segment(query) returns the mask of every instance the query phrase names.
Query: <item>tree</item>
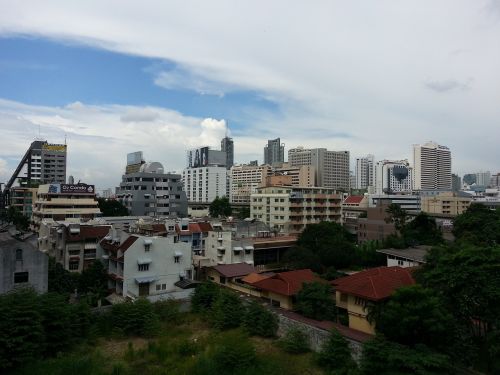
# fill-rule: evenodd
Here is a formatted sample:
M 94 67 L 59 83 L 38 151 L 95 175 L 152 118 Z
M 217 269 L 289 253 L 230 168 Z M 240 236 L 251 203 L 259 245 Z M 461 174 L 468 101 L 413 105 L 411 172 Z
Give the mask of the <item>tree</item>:
M 29 227 L 29 218 L 23 215 L 19 209 L 17 207 L 13 206 L 9 206 L 9 208 L 8 208 L 5 216 L 8 222 L 10 222 L 15 225 L 17 230 L 24 231 L 26 231 Z
M 356 364 L 351 355 L 351 351 L 347 342 L 341 334 L 335 329 L 333 329 L 328 340 L 325 342 L 317 356 L 317 361 L 319 365 L 329 371 L 329 374 L 342 375 L 347 375 L 357 368 Z
M 212 325 L 217 329 L 222 330 L 239 327 L 242 321 L 244 313 L 244 308 L 239 296 L 232 292 L 223 289 L 213 304 L 210 314 Z
M 355 239 L 344 227 L 334 222 L 319 222 L 321 223 L 308 225 L 300 235 L 297 241 L 297 249 L 292 253 L 295 258 L 295 263 L 291 262 L 294 267 L 303 263 L 315 261 L 315 264 L 311 264 L 311 268 L 317 272 L 322 273 L 328 268 L 332 266 L 338 269 L 351 265 L 355 259 Z M 304 252 L 304 258 L 301 258 L 300 248 L 307 249 L 308 252 Z M 294 258 L 288 257 L 289 261 Z
M 103 264 L 100 260 L 96 260 L 86 269 L 82 272 L 79 278 L 78 283 L 78 289 L 80 293 L 84 293 L 88 296 L 89 304 L 96 305 L 97 301 L 107 295 L 107 291 L 108 277 L 107 272 Z
M 416 217 L 405 225 L 403 229 L 403 236 L 407 245 L 437 245 L 443 242 L 442 234 L 436 224 L 436 221 L 424 212 L 420 212 Z
M 395 203 L 392 203 L 387 207 L 386 212 L 389 216 L 385 219 L 387 223 L 394 223 L 395 228 L 401 235 L 403 229 L 406 225 L 408 218 L 407 212 L 403 209 L 402 209 L 400 205 Z
M 153 336 L 159 331 L 159 322 L 158 317 L 155 313 L 153 304 L 144 298 L 140 298 L 133 302 L 129 302 L 113 305 L 111 315 L 113 318 L 113 324 L 124 333 L 128 335 Z
M 448 344 L 454 335 L 453 328 L 453 318 L 432 290 L 426 289 L 419 285 L 403 287 L 395 291 L 387 303 L 381 307 L 380 313 L 375 318 L 376 328 L 377 332 L 382 334 L 389 340 L 413 347 L 418 344 L 424 344 L 437 350 L 446 348 Z
M 238 214 L 238 218 L 242 220 L 243 220 L 250 217 L 250 208 L 248 207 L 243 207 L 239 209 Z
M 298 328 L 290 328 L 282 338 L 278 341 L 278 345 L 286 352 L 292 354 L 298 354 L 305 353 L 310 351 L 309 339 L 303 331 Z
M 108 217 L 124 216 L 128 216 L 129 212 L 127 208 L 119 201 L 114 199 L 99 198 L 97 199 L 99 208 L 101 211 L 103 216 Z
M 449 363 L 449 358 L 444 355 L 436 353 L 421 345 L 412 349 L 400 344 L 389 342 L 383 336 L 377 335 L 375 338 L 364 343 L 360 367 L 360 375 L 385 374 L 393 375 L 400 374 L 433 375 L 452 374 Z
M 364 267 L 372 267 L 381 266 L 386 264 L 386 256 L 376 251 L 383 248 L 383 243 L 381 243 L 377 240 L 369 240 L 371 241 L 366 241 L 356 246 L 356 258 L 360 265 Z
M 309 283 L 304 283 L 301 290 L 297 294 L 296 309 L 303 315 L 310 318 L 318 320 L 335 320 L 335 303 L 330 284 L 319 282 L 311 282 Z
M 209 211 L 210 216 L 216 218 L 223 216 L 227 217 L 231 215 L 232 211 L 229 200 L 227 197 L 223 196 L 222 198 L 216 197 L 212 203 L 210 204 Z
M 278 322 L 276 316 L 266 308 L 256 302 L 251 302 L 247 307 L 244 315 L 242 324 L 246 331 L 251 335 L 255 335 L 263 337 L 274 337 L 278 328 Z
M 252 366 L 256 360 L 256 352 L 254 347 L 246 335 L 242 334 L 242 332 L 238 330 L 226 332 L 220 336 L 212 354 L 212 359 L 215 364 L 216 369 L 215 373 L 222 374 L 238 374 L 243 372 Z
M 80 275 L 76 273 L 72 273 L 64 269 L 60 263 L 57 263 L 53 257 L 49 257 L 48 276 L 48 291 L 63 294 L 68 294 L 73 293 L 78 287 L 78 280 Z
M 500 244 L 500 210 L 491 210 L 481 204 L 471 204 L 465 213 L 457 216 L 453 221 L 453 233 L 457 240 L 472 243 L 478 245 L 488 245 Z
M 211 309 L 213 304 L 219 295 L 221 290 L 216 284 L 209 282 L 197 286 L 195 290 L 191 299 L 191 307 L 193 312 L 205 312 Z

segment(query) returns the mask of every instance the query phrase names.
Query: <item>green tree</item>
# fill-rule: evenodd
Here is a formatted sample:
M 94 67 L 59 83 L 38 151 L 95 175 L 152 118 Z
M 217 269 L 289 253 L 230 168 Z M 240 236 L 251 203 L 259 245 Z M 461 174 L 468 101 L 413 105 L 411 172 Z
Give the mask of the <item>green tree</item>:
M 242 322 L 242 319 L 245 311 L 239 296 L 233 292 L 223 289 L 218 296 L 212 306 L 210 314 L 212 325 L 217 329 L 222 330 L 239 327 Z
M 345 375 L 353 373 L 358 368 L 352 357 L 348 343 L 340 333 L 335 329 L 333 329 L 328 340 L 325 342 L 317 356 L 317 361 L 319 365 L 327 370 L 329 374 L 336 375 Z
M 386 264 L 386 256 L 376 251 L 383 248 L 383 244 L 377 240 L 370 240 L 356 246 L 356 256 L 357 260 L 361 266 L 366 267 L 372 267 L 381 266 Z
M 128 216 L 129 212 L 127 208 L 119 201 L 114 199 L 99 198 L 97 199 L 99 208 L 101 211 L 103 216 L 107 217 Z
M 437 245 L 444 242 L 441 232 L 437 226 L 435 219 L 423 212 L 420 212 L 415 218 L 407 223 L 403 229 L 403 236 L 407 245 Z
M 301 330 L 297 328 L 290 328 L 285 334 L 278 342 L 278 344 L 282 349 L 288 353 L 293 354 L 298 354 L 305 353 L 310 351 L 309 339 L 305 333 Z
M 254 347 L 246 335 L 244 335 L 241 331 L 237 330 L 223 333 L 218 340 L 212 355 L 212 359 L 215 363 L 216 373 L 223 374 L 237 374 L 241 373 L 252 366 L 256 360 L 256 352 Z
M 243 207 L 239 209 L 238 214 L 238 218 L 242 220 L 243 220 L 250 217 L 250 208 L 248 207 Z
M 221 291 L 220 287 L 213 283 L 208 282 L 197 286 L 192 296 L 191 301 L 191 307 L 193 312 L 205 312 L 208 310 L 210 310 L 213 304 L 218 297 Z
M 492 210 L 481 204 L 471 204 L 466 212 L 456 217 L 453 221 L 453 233 L 457 240 L 468 242 L 478 245 L 488 245 L 500 244 L 500 209 Z
M 454 335 L 453 318 L 432 290 L 426 289 L 419 285 L 415 285 L 400 288 L 393 294 L 388 302 L 382 307 L 380 312 L 375 319 L 377 333 L 381 333 L 389 340 L 410 346 L 414 346 L 418 344 L 423 344 L 436 349 L 445 349 Z
M 231 215 L 232 211 L 230 203 L 228 198 L 224 196 L 222 198 L 216 197 L 209 207 L 209 215 L 212 217 L 217 218 L 223 216 L 227 217 Z
M 318 320 L 335 320 L 335 302 L 333 296 L 332 289 L 329 284 L 320 282 L 311 282 L 309 283 L 304 283 L 301 290 L 297 293 L 296 300 L 296 310 L 306 317 Z
M 445 355 L 439 354 L 428 349 L 427 347 L 420 345 L 414 348 L 410 348 L 403 345 L 388 341 L 382 336 L 378 335 L 373 339 L 364 343 L 360 367 L 360 375 L 384 374 L 391 375 L 403 374 L 432 375 L 451 374 L 454 372 L 450 369 L 449 358 Z
M 49 257 L 48 276 L 48 291 L 63 294 L 68 294 L 73 293 L 78 287 L 80 275 L 77 273 L 72 273 L 64 269 L 60 263 L 57 263 L 53 257 Z
M 254 335 L 264 337 L 274 337 L 278 328 L 278 322 L 276 316 L 266 308 L 256 302 L 251 302 L 247 307 L 244 315 L 242 324 L 245 329 L 250 335 Z
M 146 298 L 140 298 L 133 302 L 122 303 L 113 305 L 111 313 L 115 327 L 128 335 L 153 336 L 159 331 L 159 321 L 157 316 L 154 311 L 154 306 Z
M 406 210 L 402 209 L 400 205 L 395 203 L 392 203 L 387 207 L 386 212 L 389 216 L 385 219 L 387 223 L 393 223 L 396 230 L 401 234 L 403 229 L 404 229 L 408 220 L 408 215 Z
M 89 304 L 96 305 L 98 300 L 106 296 L 107 295 L 108 277 L 107 272 L 103 264 L 100 260 L 96 260 L 86 269 L 82 272 L 79 278 L 78 283 L 78 289 L 80 293 L 84 293 L 88 296 Z
M 5 216 L 8 222 L 10 222 L 15 225 L 17 230 L 24 231 L 26 231 L 29 227 L 29 218 L 23 215 L 19 209 L 17 207 L 13 206 L 9 206 L 9 207 L 6 212 L 6 216 Z

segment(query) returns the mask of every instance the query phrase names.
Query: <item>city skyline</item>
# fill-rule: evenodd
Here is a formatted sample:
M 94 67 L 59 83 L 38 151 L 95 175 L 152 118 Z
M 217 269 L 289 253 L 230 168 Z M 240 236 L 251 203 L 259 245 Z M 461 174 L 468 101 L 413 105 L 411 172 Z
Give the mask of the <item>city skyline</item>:
M 377 155 L 377 159 L 411 159 L 411 145 L 432 140 L 449 147 L 453 154 L 452 171 L 460 175 L 481 170 L 497 171 L 500 152 L 494 140 L 500 138 L 499 82 L 500 47 L 496 37 L 500 32 L 500 8 L 497 2 L 443 2 L 426 8 L 416 2 L 401 4 L 387 3 L 359 5 L 333 2 L 290 6 L 278 2 L 271 4 L 265 16 L 254 6 L 233 7 L 212 2 L 196 13 L 175 4 L 148 6 L 120 4 L 120 12 L 99 3 L 70 4 L 55 2 L 5 4 L 0 19 L 0 120 L 3 138 L 0 159 L 0 182 L 7 181 L 29 144 L 38 136 L 54 143 L 68 142 L 68 175 L 103 188 L 114 187 L 119 183 L 124 165 L 123 160 L 128 151 L 143 150 L 149 159 L 161 161 L 167 170 L 180 172 L 184 165 L 186 149 L 207 145 L 217 148 L 225 134 L 225 120 L 232 124 L 228 135 L 234 139 L 235 162 L 262 161 L 262 149 L 268 139 L 280 137 L 289 149 L 298 146 L 350 151 L 352 171 L 355 158 L 369 153 Z M 303 27 L 294 27 L 299 18 Z M 285 6 L 287 17 L 280 17 Z

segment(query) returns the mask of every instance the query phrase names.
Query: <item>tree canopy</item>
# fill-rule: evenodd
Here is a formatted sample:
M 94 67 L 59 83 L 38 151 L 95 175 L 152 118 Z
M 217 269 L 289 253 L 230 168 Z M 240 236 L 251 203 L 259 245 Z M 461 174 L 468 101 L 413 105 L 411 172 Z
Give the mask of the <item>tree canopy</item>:
M 492 210 L 481 204 L 471 204 L 466 212 L 456 217 L 453 221 L 453 233 L 457 240 L 473 243 L 477 245 L 489 245 L 500 244 L 500 209 Z
M 223 216 L 227 217 L 231 215 L 232 211 L 231 206 L 229 200 L 226 196 L 220 197 L 222 198 L 216 197 L 214 200 L 210 205 L 209 209 L 209 213 L 211 217 L 217 218 Z
M 128 209 L 119 201 L 114 199 L 98 198 L 98 206 L 101 211 L 103 216 L 109 217 L 124 216 L 128 216 L 129 214 Z
M 297 294 L 296 298 L 297 300 L 295 305 L 298 312 L 307 317 L 318 320 L 335 320 L 335 310 L 336 312 L 334 297 L 330 284 L 318 282 L 312 282 L 308 283 L 304 283 L 301 290 Z

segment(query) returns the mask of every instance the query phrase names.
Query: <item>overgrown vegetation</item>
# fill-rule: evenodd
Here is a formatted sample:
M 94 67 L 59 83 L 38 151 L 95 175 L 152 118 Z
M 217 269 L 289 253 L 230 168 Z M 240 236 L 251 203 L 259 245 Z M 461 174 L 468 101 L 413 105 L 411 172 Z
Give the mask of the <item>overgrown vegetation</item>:
M 216 197 L 212 202 L 209 207 L 209 215 L 214 218 L 223 217 L 227 217 L 231 215 L 232 211 L 232 210 L 228 197 L 224 196 L 220 198 Z
M 129 215 L 128 209 L 119 201 L 114 199 L 99 198 L 97 199 L 99 208 L 102 213 L 102 216 L 108 217 L 127 216 Z

